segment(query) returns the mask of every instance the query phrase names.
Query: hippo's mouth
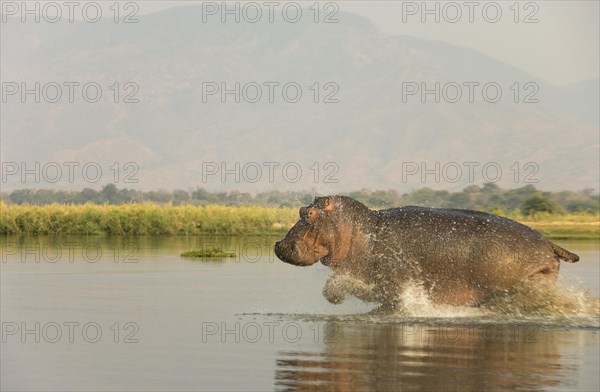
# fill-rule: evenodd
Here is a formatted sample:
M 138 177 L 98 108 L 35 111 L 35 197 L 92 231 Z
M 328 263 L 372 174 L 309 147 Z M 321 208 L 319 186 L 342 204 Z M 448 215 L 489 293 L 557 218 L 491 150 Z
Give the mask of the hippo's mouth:
M 292 265 L 301 266 L 309 266 L 319 262 L 319 256 L 316 251 L 313 256 L 308 249 L 304 248 L 293 243 L 286 243 L 284 240 L 276 242 L 274 248 L 274 252 L 277 257 L 284 262 Z
M 323 265 L 328 266 L 331 264 L 331 259 L 330 255 L 323 256 L 320 260 Z
M 329 267 L 337 270 L 338 266 L 339 268 L 339 263 L 333 260 L 332 259 L 332 254 L 330 253 L 325 256 L 323 256 L 320 260 L 322 264 Z

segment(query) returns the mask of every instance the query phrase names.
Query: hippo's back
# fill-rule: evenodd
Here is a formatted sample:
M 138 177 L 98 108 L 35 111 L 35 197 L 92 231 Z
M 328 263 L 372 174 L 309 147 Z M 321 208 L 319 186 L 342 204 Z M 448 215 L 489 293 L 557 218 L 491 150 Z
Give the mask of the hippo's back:
M 474 235 L 480 238 L 485 237 L 499 237 L 507 235 L 511 237 L 527 238 L 531 240 L 545 240 L 542 234 L 527 226 L 513 220 L 484 212 L 464 209 L 431 208 L 414 206 L 407 206 L 403 207 L 378 211 L 382 227 L 396 228 L 400 232 L 406 232 L 410 235 L 421 233 L 437 236 L 445 235 L 453 237 L 453 234 L 459 234 L 463 236 L 469 236 Z

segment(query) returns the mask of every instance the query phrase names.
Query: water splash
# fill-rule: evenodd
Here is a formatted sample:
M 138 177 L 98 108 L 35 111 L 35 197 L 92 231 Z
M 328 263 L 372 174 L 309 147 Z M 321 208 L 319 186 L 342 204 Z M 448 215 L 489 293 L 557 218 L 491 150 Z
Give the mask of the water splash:
M 410 317 L 441 317 L 445 318 L 466 317 L 473 317 L 488 314 L 483 309 L 466 306 L 454 306 L 434 303 L 430 298 L 428 293 L 421 282 L 417 281 L 409 281 L 404 287 L 402 293 L 399 294 L 399 301 L 403 306 L 395 312 L 399 315 Z
M 420 282 L 412 281 L 404 285 L 403 291 L 397 296 L 401 307 L 390 314 L 385 308 L 377 308 L 370 314 L 377 316 L 386 315 L 386 319 L 429 318 L 461 319 L 475 321 L 506 322 L 515 322 L 532 321 L 546 323 L 556 323 L 568 325 L 600 325 L 600 299 L 579 288 L 562 286 L 540 281 L 528 281 L 520 283 L 511 289 L 495 296 L 479 307 L 443 305 L 434 303 L 430 298 L 427 291 Z M 348 275 L 335 274 L 329 278 L 323 290 L 323 295 L 332 303 L 339 304 L 349 295 L 354 296 L 366 302 L 379 302 L 376 287 Z
M 512 316 L 565 318 L 575 316 L 587 316 L 593 318 L 600 318 L 600 299 L 583 290 L 573 287 L 566 287 L 541 281 L 525 281 L 515 286 L 510 290 L 496 296 L 486 303 L 484 307 L 494 313 Z

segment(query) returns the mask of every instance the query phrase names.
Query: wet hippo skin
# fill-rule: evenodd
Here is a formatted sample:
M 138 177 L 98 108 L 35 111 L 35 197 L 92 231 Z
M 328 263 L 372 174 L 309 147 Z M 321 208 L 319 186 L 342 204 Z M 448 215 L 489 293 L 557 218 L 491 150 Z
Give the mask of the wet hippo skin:
M 300 209 L 300 219 L 290 230 L 284 239 L 275 244 L 275 253 L 284 262 L 300 266 L 308 266 L 320 261 L 335 272 L 361 281 L 375 291 L 367 296 L 370 301 L 380 302 L 391 309 L 397 307 L 402 289 L 410 282 L 420 283 L 435 303 L 455 305 L 479 305 L 496 293 L 508 290 L 520 281 L 537 279 L 556 283 L 561 260 L 575 262 L 579 260 L 578 256 L 550 242 L 538 232 L 515 221 L 486 213 L 468 210 L 427 208 L 410 206 L 377 211 L 371 210 L 356 200 L 343 196 L 317 197 L 312 204 Z

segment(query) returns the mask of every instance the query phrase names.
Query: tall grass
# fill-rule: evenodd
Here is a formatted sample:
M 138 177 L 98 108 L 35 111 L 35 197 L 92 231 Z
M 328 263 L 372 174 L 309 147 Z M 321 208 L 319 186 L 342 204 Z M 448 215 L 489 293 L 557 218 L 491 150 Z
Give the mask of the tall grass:
M 103 235 L 188 235 L 199 234 L 222 235 L 257 235 L 284 234 L 298 219 L 297 209 L 243 206 L 238 207 L 217 205 L 197 206 L 177 206 L 149 203 L 122 205 L 98 205 L 94 204 L 74 205 L 53 204 L 44 206 L 24 205 L 10 205 L 0 202 L 0 235 L 24 234 L 29 235 L 48 234 Z M 538 230 L 549 238 L 600 238 L 600 216 L 591 214 L 571 214 L 555 215 L 544 213 L 525 217 L 518 213 L 514 213 L 507 216 Z
M 21 234 L 57 234 L 152 235 L 178 235 L 201 234 L 224 235 L 254 234 L 263 235 L 284 233 L 294 224 L 298 217 L 297 209 L 288 209 L 257 207 L 233 207 L 213 205 L 201 206 L 176 206 L 147 203 L 115 206 L 90 204 L 78 205 L 69 205 L 53 204 L 44 206 L 22 205 L 10 205 L 0 202 L 0 234 L 6 235 Z
M 600 216 L 595 214 L 577 213 L 579 214 L 559 214 L 537 213 L 532 216 L 522 217 L 517 217 L 519 221 L 539 231 L 548 238 L 555 239 L 596 239 L 600 238 Z

